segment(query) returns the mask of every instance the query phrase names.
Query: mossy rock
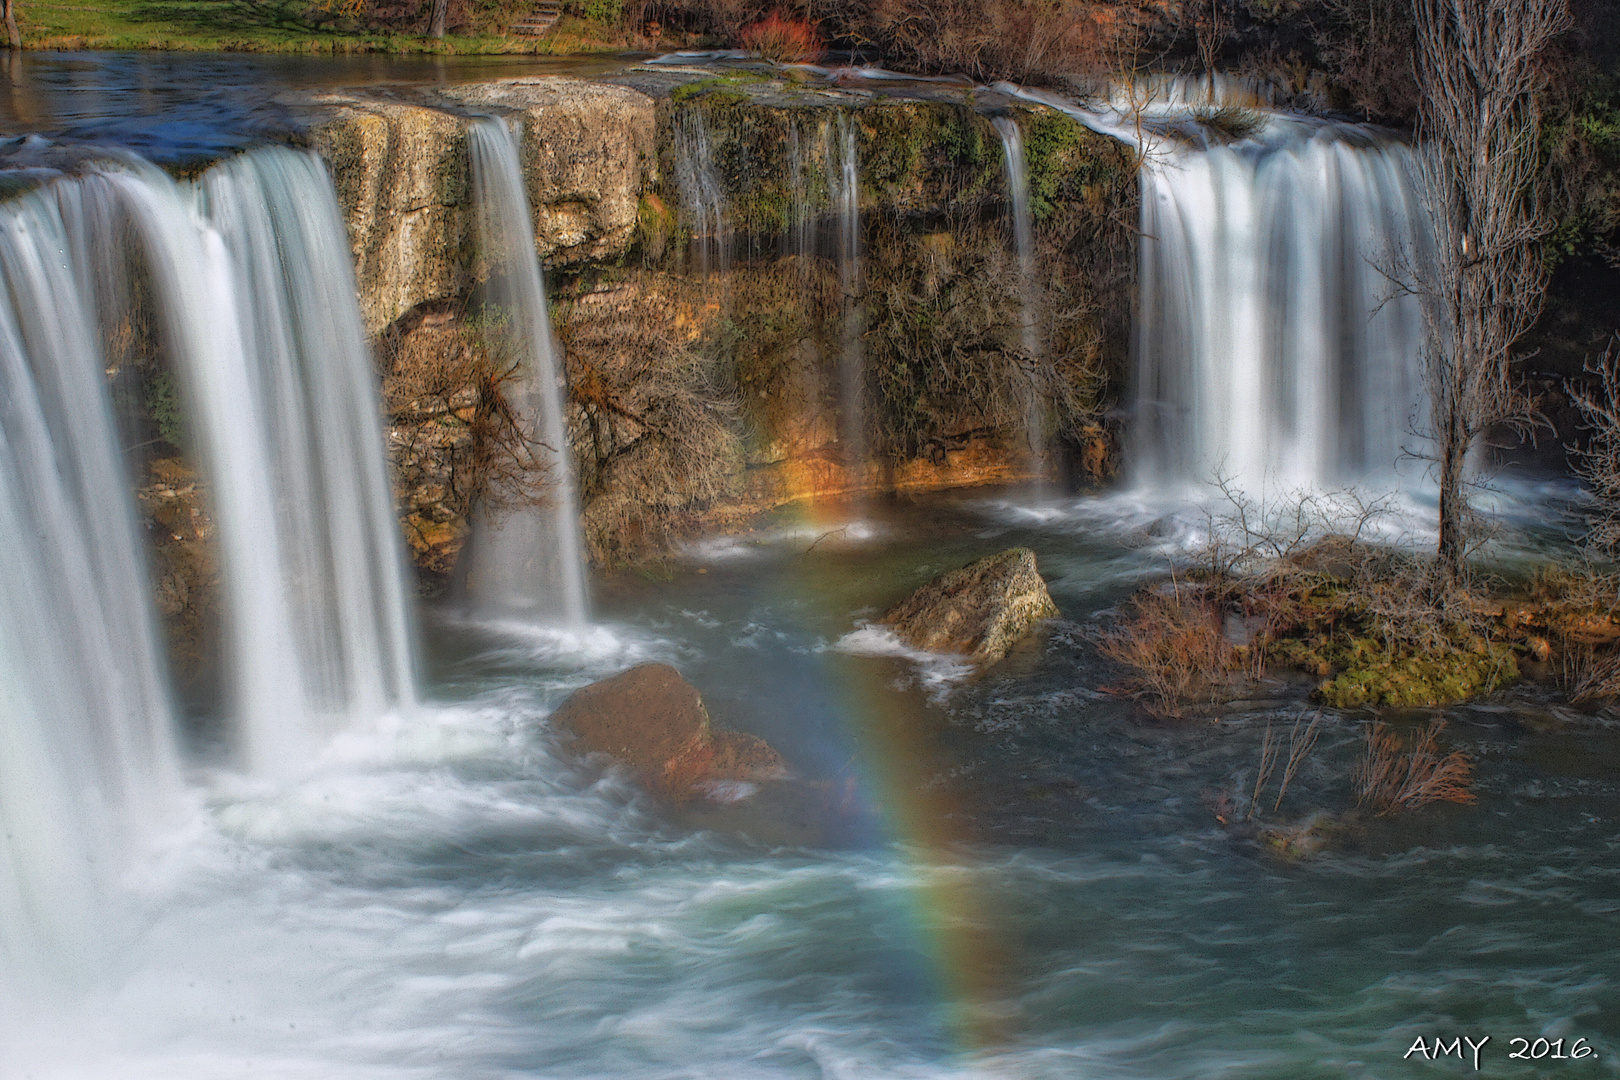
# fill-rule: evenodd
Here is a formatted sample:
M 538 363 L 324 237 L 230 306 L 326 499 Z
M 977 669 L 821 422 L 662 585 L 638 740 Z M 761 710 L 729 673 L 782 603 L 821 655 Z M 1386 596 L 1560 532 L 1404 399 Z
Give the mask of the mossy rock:
M 1506 645 L 1478 642 L 1473 650 L 1453 648 L 1438 652 L 1386 654 L 1378 644 L 1362 638 L 1351 645 L 1351 663 L 1337 676 L 1321 684 L 1318 693 L 1324 703 L 1338 709 L 1368 705 L 1407 707 L 1437 706 L 1465 701 L 1494 691 L 1517 680 L 1520 675 L 1514 651 Z

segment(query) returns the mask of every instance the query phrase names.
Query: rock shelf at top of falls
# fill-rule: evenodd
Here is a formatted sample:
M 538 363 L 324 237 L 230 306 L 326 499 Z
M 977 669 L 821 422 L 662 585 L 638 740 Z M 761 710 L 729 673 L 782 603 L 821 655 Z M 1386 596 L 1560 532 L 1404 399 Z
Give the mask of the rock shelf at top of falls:
M 986 90 L 902 87 L 881 95 L 799 85 L 783 80 L 665 69 L 588 80 L 566 77 L 513 78 L 445 89 L 290 92 L 279 97 L 300 132 L 330 163 L 353 243 L 365 322 L 373 334 L 425 300 L 462 294 L 473 283 L 466 128 L 477 115 L 509 115 L 523 127 L 523 168 L 539 251 L 550 268 L 621 259 L 648 236 L 646 194 L 662 192 L 677 206 L 670 112 L 695 109 L 717 119 L 710 127 L 733 230 L 786 230 L 793 178 L 788 175 L 791 117 L 861 112 L 862 203 L 883 203 L 910 214 L 935 215 L 966 194 L 972 202 L 995 203 L 1004 198 L 1003 163 L 988 115 L 1032 111 L 1028 105 Z M 1092 184 L 1134 174 L 1133 156 L 1125 147 L 1040 109 L 1048 124 L 1058 120 L 1071 130 L 1066 141 L 1084 148 L 1078 158 L 1068 146 L 1032 165 L 1033 183 L 1051 200 L 1065 169 L 1086 173 Z M 942 150 L 966 148 L 967 171 Z

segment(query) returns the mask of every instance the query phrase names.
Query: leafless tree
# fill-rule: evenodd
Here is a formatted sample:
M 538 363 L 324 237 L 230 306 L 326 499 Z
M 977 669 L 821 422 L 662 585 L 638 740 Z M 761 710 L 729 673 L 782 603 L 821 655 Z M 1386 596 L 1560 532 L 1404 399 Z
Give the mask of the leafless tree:
M 1597 503 L 1591 518 L 1590 542 L 1609 553 L 1620 552 L 1620 335 L 1600 357 L 1587 365 L 1587 371 L 1595 376 L 1595 386 L 1571 387 L 1571 396 L 1591 433 L 1590 441 L 1576 452 L 1575 471 L 1586 483 Z
M 1570 26 L 1566 0 L 1413 0 L 1417 37 L 1415 67 L 1421 94 L 1418 122 L 1420 187 L 1434 224 L 1434 246 L 1418 272 L 1418 288 L 1428 303 L 1424 369 L 1440 484 L 1439 560 L 1443 573 L 1454 582 L 1462 572 L 1470 513 L 1465 488 L 1465 460 L 1478 435 L 1493 425 L 1524 420 L 1530 411 L 1510 376 L 1510 350 L 1540 314 L 1547 278 L 1539 244 L 1550 228 L 1550 216 L 1538 197 L 1540 102 L 1549 75 L 1544 57 L 1549 44 Z
M 14 53 L 21 49 L 21 41 L 15 15 L 14 0 L 0 0 L 0 14 L 3 14 L 3 19 L 7 35 L 9 47 Z
M 448 11 L 448 0 L 433 0 L 431 7 L 429 35 L 437 40 L 445 37 Z

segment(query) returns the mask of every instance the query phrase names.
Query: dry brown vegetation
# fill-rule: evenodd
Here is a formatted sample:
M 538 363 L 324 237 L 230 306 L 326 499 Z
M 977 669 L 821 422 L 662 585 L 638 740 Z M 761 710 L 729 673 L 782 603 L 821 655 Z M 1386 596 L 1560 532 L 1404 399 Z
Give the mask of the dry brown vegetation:
M 1329 707 L 1440 705 L 1478 698 L 1520 678 L 1523 664 L 1538 678 L 1554 680 L 1578 702 L 1620 697 L 1620 574 L 1594 564 L 1544 567 L 1528 584 L 1509 589 L 1504 583 L 1478 579 L 1458 588 L 1438 569 L 1433 558 L 1343 535 L 1323 534 L 1323 516 L 1306 501 L 1285 513 L 1249 508 L 1210 526 L 1215 539 L 1195 563 L 1175 578 L 1137 594 L 1118 621 L 1095 637 L 1102 653 L 1126 668 L 1125 685 L 1157 714 L 1175 715 L 1245 693 L 1251 681 L 1270 671 L 1294 669 L 1316 680 L 1316 697 Z
M 415 311 L 384 332 L 379 343 L 385 407 L 391 418 L 389 435 L 397 504 L 404 517 L 407 539 L 421 567 L 435 573 L 448 574 L 466 537 L 466 522 L 475 500 L 496 508 L 536 503 L 548 498 L 553 482 L 520 427 L 507 397 L 518 365 L 491 345 L 483 327 L 459 305 L 439 305 Z
M 774 10 L 764 18 L 742 29 L 739 35 L 740 44 L 753 55 L 780 63 L 797 63 L 813 61 L 820 56 L 823 46 L 814 26 L 804 20 L 785 17 L 780 11 Z
M 1357 534 L 1382 514 L 1379 505 L 1365 506 L 1351 516 L 1349 534 L 1332 531 L 1346 522 L 1344 501 L 1310 496 L 1266 507 L 1233 496 L 1233 513 L 1210 522 L 1211 543 L 1180 578 L 1137 595 L 1126 615 L 1097 638 L 1104 653 L 1127 668 L 1127 685 L 1163 714 L 1179 715 L 1187 705 L 1211 703 L 1238 693 L 1270 668 L 1293 668 L 1317 680 L 1316 696 L 1337 709 L 1371 705 L 1420 706 L 1462 701 L 1492 691 L 1519 677 L 1518 656 L 1532 650 L 1532 624 L 1505 620 L 1502 607 L 1465 590 L 1447 587 L 1432 559 L 1362 541 Z
M 1279 809 L 1293 781 L 1314 750 L 1319 735 L 1322 712 L 1318 709 L 1307 724 L 1302 717 L 1297 718 L 1290 729 L 1288 740 L 1288 751 L 1271 809 L 1273 812 Z M 1247 819 L 1251 820 L 1263 812 L 1263 795 L 1280 759 L 1281 743 L 1268 720 L 1262 743 Z
M 777 9 L 787 18 L 804 20 L 818 28 L 822 39 L 842 48 L 880 55 L 888 66 L 915 71 L 964 73 L 980 80 L 1040 81 L 1071 74 L 1094 75 L 1114 68 L 1126 54 L 1134 59 L 1139 39 L 1183 32 L 1190 38 L 1198 15 L 1208 4 L 1186 4 L 1170 0 L 788 0 L 658 0 L 633 6 L 633 19 L 658 21 L 741 43 L 746 29 Z
M 1212 701 L 1233 684 L 1235 676 L 1243 669 L 1242 656 L 1223 634 L 1224 614 L 1207 588 L 1191 583 L 1167 590 L 1159 589 L 1139 594 L 1130 601 L 1130 614 L 1111 627 L 1099 632 L 1094 639 L 1102 654 L 1129 669 L 1128 688 L 1158 715 L 1180 716 L 1186 706 Z
M 1503 621 L 1527 625 L 1547 639 L 1549 659 L 1556 660 L 1556 680 L 1574 700 L 1587 702 L 1620 698 L 1620 575 L 1591 565 L 1544 568 L 1532 582 L 1526 605 L 1503 607 Z
M 1590 434 L 1587 442 L 1576 450 L 1573 461 L 1575 472 L 1585 483 L 1596 503 L 1590 521 L 1590 541 L 1600 549 L 1611 554 L 1620 554 L 1620 337 L 1599 358 L 1589 364 L 1587 370 L 1593 377 L 1591 385 L 1571 388 L 1570 393 Z
M 1365 754 L 1354 776 L 1359 804 L 1372 806 L 1381 817 L 1403 810 L 1414 810 L 1434 802 L 1472 803 L 1477 800 L 1471 790 L 1472 759 L 1461 750 L 1443 754 L 1438 748 L 1438 738 L 1446 725 L 1445 720 L 1434 720 L 1414 735 L 1410 745 L 1380 720 L 1367 727 Z
M 596 561 L 614 565 L 660 553 L 693 529 L 701 512 L 737 490 L 742 461 L 738 418 L 724 366 L 706 357 L 676 324 L 678 305 L 658 290 L 690 290 L 701 286 L 665 279 L 651 288 L 652 274 L 642 274 L 637 285 L 598 289 L 582 286 L 563 293 L 558 313 L 570 384 L 572 444 L 575 450 L 587 542 Z

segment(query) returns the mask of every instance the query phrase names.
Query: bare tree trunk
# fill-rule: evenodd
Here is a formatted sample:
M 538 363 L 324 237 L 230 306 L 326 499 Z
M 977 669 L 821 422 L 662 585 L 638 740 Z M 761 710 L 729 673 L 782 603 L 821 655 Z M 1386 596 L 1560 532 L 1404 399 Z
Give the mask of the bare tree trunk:
M 1545 48 L 1570 25 L 1565 0 L 1413 0 L 1418 36 L 1414 68 L 1422 93 L 1418 121 L 1420 186 L 1434 226 L 1433 250 L 1418 261 L 1416 289 L 1427 300 L 1424 369 L 1440 482 L 1440 566 L 1449 582 L 1461 579 L 1469 522 L 1465 469 L 1467 454 L 1480 434 L 1491 425 L 1526 421 L 1531 409 L 1511 381 L 1510 350 L 1541 312 L 1546 283 L 1539 242 L 1551 224 L 1538 198 L 1540 114 L 1538 101 L 1546 83 Z
M 448 10 L 448 0 L 433 0 L 432 4 L 429 33 L 432 38 L 441 39 L 445 36 Z
M 3 6 L 3 16 L 9 47 L 14 53 L 20 51 L 22 47 L 19 30 L 16 21 L 14 7 L 14 0 L 0 0 L 0 6 Z

